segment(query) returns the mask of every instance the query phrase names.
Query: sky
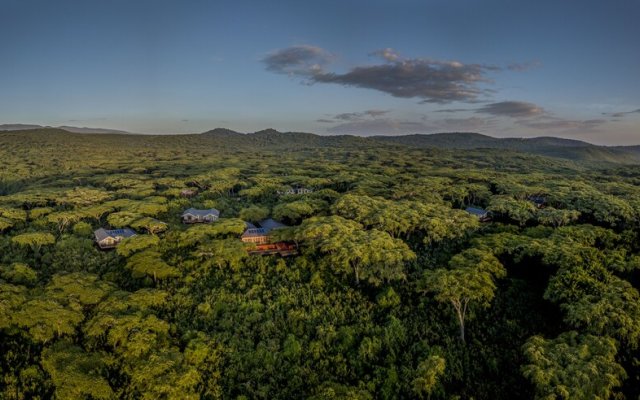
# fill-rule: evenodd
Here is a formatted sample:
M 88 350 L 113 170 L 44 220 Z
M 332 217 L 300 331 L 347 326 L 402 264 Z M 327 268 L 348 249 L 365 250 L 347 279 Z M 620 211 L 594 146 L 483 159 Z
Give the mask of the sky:
M 247 133 L 267 128 L 325 134 L 390 135 L 461 131 L 482 133 L 500 137 L 558 136 L 611 145 L 640 143 L 640 0 L 588 0 L 546 1 L 487 0 L 243 1 L 155 0 L 0 0 L 0 122 L 99 127 L 142 133 L 197 133 L 220 127 Z

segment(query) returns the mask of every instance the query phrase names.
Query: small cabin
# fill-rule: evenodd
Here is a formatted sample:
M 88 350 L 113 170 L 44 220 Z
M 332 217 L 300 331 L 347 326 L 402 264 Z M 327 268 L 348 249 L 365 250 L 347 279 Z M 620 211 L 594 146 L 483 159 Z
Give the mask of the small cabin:
M 488 211 L 484 209 L 475 207 L 468 207 L 464 210 L 472 215 L 477 217 L 481 222 L 485 222 L 490 220 L 491 219 L 490 215 Z
M 182 219 L 183 223 L 189 224 L 196 223 L 210 223 L 216 221 L 219 217 L 220 213 L 218 210 L 214 209 L 198 210 L 200 209 L 189 208 L 182 213 Z
M 241 240 L 246 243 L 265 244 L 270 242 L 269 235 L 272 230 L 287 226 L 270 218 L 260 221 L 257 226 L 250 223 L 246 223 L 247 228 L 241 237 Z
M 134 231 L 128 228 L 108 230 L 101 228 L 94 232 L 96 242 L 101 249 L 112 249 L 116 247 L 123 239 L 131 237 L 137 235 Z
M 282 228 L 287 226 L 279 222 L 272 219 L 265 219 L 256 225 L 246 222 L 247 228 L 241 237 L 242 242 L 255 244 L 255 248 L 248 250 L 249 254 L 267 255 L 274 254 L 278 254 L 282 256 L 287 256 L 297 254 L 297 247 L 294 243 L 286 242 L 274 242 L 270 236 L 270 233 L 274 230 Z

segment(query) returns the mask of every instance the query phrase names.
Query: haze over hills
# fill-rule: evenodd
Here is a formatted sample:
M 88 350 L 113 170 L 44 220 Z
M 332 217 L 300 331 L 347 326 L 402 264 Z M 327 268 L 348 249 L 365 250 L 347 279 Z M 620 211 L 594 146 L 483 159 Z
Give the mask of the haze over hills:
M 602 162 L 632 164 L 640 163 L 640 146 L 622 146 L 614 147 L 600 146 L 577 140 L 552 137 L 520 138 L 497 138 L 481 134 L 468 132 L 462 132 L 427 134 L 418 134 L 395 136 L 380 136 L 364 137 L 347 135 L 331 136 L 325 136 L 308 133 L 288 132 L 281 132 L 271 129 L 262 130 L 254 133 L 245 134 L 226 129 L 218 128 L 202 134 L 209 136 L 232 138 L 249 143 L 267 145 L 278 145 L 286 147 L 313 146 L 364 146 L 368 144 L 379 143 L 391 144 L 419 148 L 472 149 L 500 149 L 585 162 Z
M 78 134 L 126 134 L 130 136 L 151 137 L 155 138 L 177 136 L 184 136 L 184 140 L 202 140 L 209 145 L 220 146 L 225 145 L 235 147 L 256 147 L 290 149 L 297 149 L 315 147 L 350 147 L 359 148 L 382 145 L 404 146 L 414 148 L 435 148 L 468 150 L 477 149 L 495 149 L 512 151 L 584 162 L 600 162 L 626 164 L 640 164 L 640 146 L 600 146 L 577 140 L 552 137 L 518 138 L 497 138 L 473 132 L 461 132 L 426 134 L 415 134 L 395 136 L 375 136 L 365 137 L 350 135 L 334 135 L 328 136 L 302 132 L 281 132 L 274 129 L 266 129 L 251 133 L 242 133 L 224 128 L 218 128 L 199 134 L 173 135 L 138 135 L 122 131 L 99 128 L 82 128 L 65 126 L 54 128 L 24 124 L 0 125 L 0 131 L 18 131 L 22 134 L 40 133 L 59 134 L 66 132 Z
M 68 126 L 63 126 L 55 127 L 45 126 L 30 124 L 0 124 L 0 131 L 6 131 L 27 130 L 49 128 L 55 128 L 62 129 L 69 132 L 76 133 L 99 134 L 107 134 L 111 133 L 124 134 L 132 134 L 129 132 L 120 130 L 101 128 L 82 127 Z

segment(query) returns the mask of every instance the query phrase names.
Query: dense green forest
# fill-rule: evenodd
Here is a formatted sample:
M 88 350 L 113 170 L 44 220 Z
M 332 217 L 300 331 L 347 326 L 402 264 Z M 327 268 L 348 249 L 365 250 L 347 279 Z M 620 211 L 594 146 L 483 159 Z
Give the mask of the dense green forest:
M 0 398 L 5 399 L 446 399 L 636 399 L 640 394 L 640 185 L 640 167 L 603 162 L 595 164 L 499 149 L 445 149 L 344 136 L 326 138 L 268 131 L 246 136 L 223 130 L 184 136 L 86 135 L 48 129 L 0 133 Z M 298 245 L 299 253 L 291 257 L 249 255 L 240 238 L 246 224 L 270 217 L 289 225 L 276 234 Z M 92 232 L 100 228 L 132 228 L 139 234 L 121 242 L 114 251 L 98 249 Z M 181 224 L 181 213 L 189 207 L 219 209 L 221 218 L 212 224 Z M 484 223 L 464 209 L 470 205 L 490 211 L 492 220 Z M 311 194 L 283 195 L 282 190 L 300 187 L 312 189 Z M 192 197 L 180 196 L 187 187 L 198 193 Z

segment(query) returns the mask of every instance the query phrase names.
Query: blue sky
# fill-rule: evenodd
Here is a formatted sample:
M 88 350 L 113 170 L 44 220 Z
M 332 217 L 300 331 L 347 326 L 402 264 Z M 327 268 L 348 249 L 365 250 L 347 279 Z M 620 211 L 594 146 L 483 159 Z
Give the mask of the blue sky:
M 599 1 L 427 0 L 417 1 L 268 1 L 59 0 L 0 0 L 0 122 L 105 127 L 143 133 L 173 133 L 202 132 L 219 126 L 245 132 L 269 128 L 330 134 L 388 134 L 472 131 L 498 136 L 562 136 L 606 144 L 640 144 L 640 2 L 635 0 Z

